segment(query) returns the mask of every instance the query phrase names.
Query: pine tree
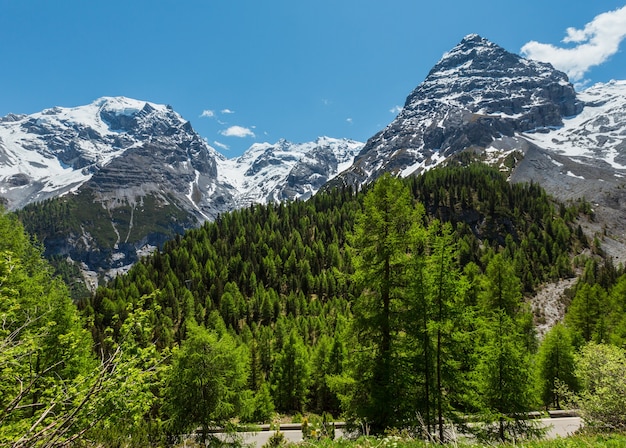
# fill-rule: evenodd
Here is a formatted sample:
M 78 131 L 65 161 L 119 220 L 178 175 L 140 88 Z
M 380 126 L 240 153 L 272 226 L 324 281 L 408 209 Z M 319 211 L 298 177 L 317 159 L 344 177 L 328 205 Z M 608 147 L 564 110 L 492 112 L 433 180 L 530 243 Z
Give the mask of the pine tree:
M 384 174 L 364 198 L 364 211 L 358 215 L 350 241 L 355 269 L 354 279 L 363 287 L 363 292 L 354 305 L 353 333 L 358 341 L 358 352 L 354 358 L 353 373 L 356 388 L 353 392 L 352 411 L 377 433 L 397 424 L 399 417 L 396 407 L 400 402 L 399 395 L 403 389 L 402 384 L 405 380 L 397 363 L 398 353 L 394 343 L 400 328 L 398 312 L 406 281 L 405 272 L 413 225 L 418 224 L 409 190 L 399 179 Z
M 167 376 L 164 396 L 166 409 L 170 417 L 169 430 L 176 436 L 201 428 L 200 436 L 204 442 L 209 436 L 209 429 L 219 426 L 223 426 L 239 413 L 244 403 L 242 391 L 246 385 L 248 361 L 242 347 L 237 347 L 227 332 L 221 335 L 196 325 L 192 322 L 188 322 L 188 336 L 173 356 L 171 369 Z
M 495 438 L 501 441 L 513 440 L 535 434 L 536 426 L 526 418 L 526 413 L 532 410 L 535 400 L 534 391 L 532 386 L 531 357 L 527 342 L 527 335 L 522 332 L 521 325 L 525 321 L 524 317 L 528 313 L 522 301 L 521 282 L 515 275 L 513 264 L 498 253 L 492 258 L 487 267 L 481 301 L 483 308 L 480 332 L 481 334 L 475 378 L 478 395 L 478 406 L 481 410 L 486 425 L 481 435 L 489 439 Z
M 573 392 L 578 391 L 577 380 L 574 373 L 574 349 L 568 329 L 561 323 L 557 323 L 554 327 L 551 328 L 545 336 L 539 348 L 536 361 L 539 392 L 544 406 L 548 407 L 552 406 L 560 410 L 563 399 L 560 391 L 562 386 Z

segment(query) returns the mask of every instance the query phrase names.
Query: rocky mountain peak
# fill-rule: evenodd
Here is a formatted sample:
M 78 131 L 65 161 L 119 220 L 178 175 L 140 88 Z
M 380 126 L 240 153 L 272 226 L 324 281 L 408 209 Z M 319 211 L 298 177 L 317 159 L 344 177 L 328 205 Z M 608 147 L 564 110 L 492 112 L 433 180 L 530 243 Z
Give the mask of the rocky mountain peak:
M 404 176 L 426 169 L 456 153 L 468 149 L 486 149 L 496 138 L 511 137 L 520 132 L 543 132 L 563 125 L 563 117 L 575 115 L 581 112 L 583 105 L 566 75 L 548 64 L 522 58 L 476 34 L 472 34 L 465 37 L 436 63 L 424 81 L 415 88 L 407 98 L 403 109 L 394 121 L 368 141 L 352 167 L 335 180 L 333 184 L 362 185 L 389 171 Z
M 473 113 L 509 115 L 519 118 L 519 114 L 531 114 L 528 120 L 518 120 L 525 131 L 538 127 L 562 125 L 561 117 L 573 115 L 582 110 L 582 103 L 576 99 L 576 94 L 565 73 L 556 70 L 549 64 L 526 59 L 514 54 L 478 35 L 474 34 L 467 36 L 443 57 L 432 69 L 427 77 L 408 97 L 405 106 L 412 110 L 440 108 L 442 102 L 448 106 L 466 109 Z M 439 104 L 431 104 L 434 99 Z M 534 112 L 541 110 L 540 116 Z
M 442 58 L 431 70 L 431 74 L 457 68 L 469 62 L 478 65 L 488 65 L 497 69 L 501 67 L 503 61 L 508 65 L 516 63 L 521 57 L 508 52 L 496 44 L 476 34 L 470 34 L 463 38 L 460 43 L 444 54 Z

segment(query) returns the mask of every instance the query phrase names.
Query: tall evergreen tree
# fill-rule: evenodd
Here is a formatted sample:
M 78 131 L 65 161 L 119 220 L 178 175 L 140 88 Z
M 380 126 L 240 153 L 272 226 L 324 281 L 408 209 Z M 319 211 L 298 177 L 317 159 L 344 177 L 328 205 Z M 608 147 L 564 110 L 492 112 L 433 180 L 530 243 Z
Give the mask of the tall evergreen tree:
M 560 410 L 564 397 L 561 396 L 560 387 L 565 385 L 571 392 L 576 392 L 578 388 L 577 384 L 577 380 L 574 373 L 575 366 L 574 359 L 574 350 L 571 338 L 568 330 L 562 323 L 558 323 L 548 331 L 543 340 L 539 348 L 536 361 L 539 392 L 544 406 L 548 407 L 552 406 Z
M 442 444 L 446 440 L 444 417 L 451 414 L 452 408 L 451 401 L 455 399 L 453 391 L 462 388 L 454 385 L 463 382 L 459 376 L 458 361 L 455 351 L 462 351 L 463 347 L 459 345 L 460 339 L 454 334 L 459 330 L 463 330 L 459 326 L 459 314 L 463 293 L 460 278 L 460 269 L 458 265 L 458 250 L 454 240 L 452 226 L 448 223 L 441 225 L 437 220 L 428 227 L 430 252 L 427 262 L 427 276 L 431 298 L 431 321 L 427 324 L 434 351 L 434 402 L 436 410 L 438 439 Z
M 209 429 L 219 426 L 226 426 L 232 418 L 238 415 L 244 404 L 242 391 L 246 385 L 248 361 L 242 347 L 237 347 L 234 340 L 226 333 L 220 335 L 188 321 L 188 337 L 174 354 L 171 367 L 166 379 L 165 400 L 166 410 L 169 416 L 169 429 L 175 435 L 185 434 L 200 427 L 202 440 L 209 438 Z
M 583 342 L 587 342 L 592 340 L 596 334 L 596 325 L 601 319 L 601 311 L 602 307 L 606 302 L 606 292 L 600 284 L 591 285 L 587 283 L 583 283 L 577 291 L 568 309 L 566 320 L 567 326 L 573 330 L 576 339 L 581 340 L 577 345 L 579 345 Z
M 496 438 L 503 442 L 510 439 L 514 440 L 536 433 L 536 425 L 528 420 L 526 413 L 532 410 L 535 400 L 531 371 L 531 358 L 527 342 L 527 336 L 522 330 L 522 325 L 525 321 L 524 316 L 528 312 L 522 301 L 521 281 L 516 277 L 512 263 L 500 254 L 496 254 L 489 263 L 486 270 L 484 290 L 481 300 L 483 307 L 483 318 L 481 322 L 481 339 L 475 376 L 479 402 L 486 425 L 483 435 L 489 438 Z
M 387 174 L 380 178 L 364 198 L 363 212 L 358 215 L 350 240 L 355 270 L 354 278 L 363 288 L 363 292 L 354 305 L 353 333 L 358 343 L 354 357 L 353 376 L 355 387 L 352 401 L 354 414 L 370 426 L 373 431 L 380 432 L 397 424 L 400 416 L 396 409 L 406 379 L 398 365 L 398 349 L 395 345 L 400 326 L 399 312 L 406 284 L 405 269 L 410 248 L 412 228 L 419 223 L 420 217 L 416 215 L 412 198 L 408 189 L 402 181 Z
M 76 408 L 77 403 L 86 402 L 93 396 L 91 389 L 94 379 L 93 372 L 98 366 L 92 355 L 92 340 L 70 298 L 66 287 L 51 275 L 51 268 L 43 259 L 39 248 L 32 244 L 20 223 L 14 217 L 0 211 L 0 446 L 10 442 L 15 446 L 53 445 L 67 442 L 88 428 L 86 413 Z
M 284 412 L 303 412 L 307 399 L 310 382 L 310 366 L 307 350 L 301 338 L 296 329 L 291 329 L 289 335 L 275 361 L 271 379 L 274 402 L 278 410 Z

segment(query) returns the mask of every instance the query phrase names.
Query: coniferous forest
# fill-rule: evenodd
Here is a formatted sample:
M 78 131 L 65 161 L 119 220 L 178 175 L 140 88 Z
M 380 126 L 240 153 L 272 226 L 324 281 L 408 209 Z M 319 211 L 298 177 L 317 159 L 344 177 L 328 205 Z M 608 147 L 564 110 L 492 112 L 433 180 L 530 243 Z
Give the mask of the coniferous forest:
M 13 446 L 173 446 L 192 434 L 205 441 L 212 440 L 211 430 L 273 422 L 279 414 L 306 421 L 318 415 L 321 421 L 346 421 L 357 433 L 381 435 L 397 429 L 421 440 L 445 442 L 451 439 L 451 428 L 486 441 L 514 441 L 539 435 L 540 430 L 527 413 L 571 407 L 580 409 L 587 427 L 605 431 L 626 429 L 626 398 L 619 391 L 626 386 L 626 278 L 622 268 L 604 260 L 600 241 L 584 235 L 580 223 L 595 218 L 587 202 L 557 204 L 536 184 L 509 184 L 502 173 L 483 164 L 450 165 L 405 180 L 386 175 L 359 193 L 348 189 L 321 192 L 307 201 L 253 206 L 226 214 L 176 238 L 91 295 L 72 301 L 69 290 L 42 257 L 42 249 L 24 229 L 50 218 L 29 210 L 28 218 L 4 212 L 0 216 L 0 444 Z M 567 294 L 567 313 L 540 339 L 530 301 L 541 284 L 575 276 L 579 278 Z M 55 211 L 54 200 L 41 210 Z

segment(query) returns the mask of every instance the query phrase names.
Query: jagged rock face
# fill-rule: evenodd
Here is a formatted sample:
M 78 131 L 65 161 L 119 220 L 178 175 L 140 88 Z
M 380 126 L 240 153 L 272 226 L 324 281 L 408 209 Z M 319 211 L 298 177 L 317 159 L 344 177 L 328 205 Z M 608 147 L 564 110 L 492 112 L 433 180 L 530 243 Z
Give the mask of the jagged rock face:
M 464 150 L 473 150 L 496 163 L 514 153 L 517 165 L 510 178 L 514 181 L 538 180 L 550 193 L 565 200 L 585 196 L 616 216 L 614 228 L 623 228 L 625 200 L 622 193 L 626 171 L 626 81 L 595 86 L 577 95 L 564 74 L 543 63 L 523 59 L 478 36 L 470 35 L 442 57 L 426 78 L 410 95 L 396 119 L 366 143 L 322 137 L 311 143 L 278 142 L 253 144 L 241 157 L 226 160 L 197 135 L 190 125 L 169 107 L 123 98 L 103 98 L 87 106 L 72 109 L 55 108 L 31 115 L 10 115 L 0 119 L 0 200 L 13 209 L 53 196 L 75 191 L 89 213 L 105 221 L 98 232 L 82 227 L 67 237 L 57 235 L 51 246 L 61 253 L 81 258 L 92 269 L 123 268 L 136 259 L 142 245 L 157 245 L 172 235 L 224 212 L 257 203 L 308 198 L 321 188 L 348 185 L 358 188 L 388 171 L 404 177 L 431 167 Z
M 441 59 L 433 68 L 425 80 L 408 97 L 403 109 L 393 122 L 367 142 L 352 168 L 334 180 L 334 184 L 363 185 L 387 171 L 406 176 L 467 148 L 485 148 L 496 138 L 513 135 L 517 132 L 546 129 L 562 125 L 562 117 L 577 114 L 582 110 L 583 103 L 577 99 L 575 91 L 564 73 L 554 70 L 551 65 L 525 59 L 509 52 L 477 35 L 469 35 Z
M 144 247 L 157 247 L 169 238 L 229 210 L 232 194 L 226 186 L 217 185 L 217 159 L 224 158 L 212 148 L 170 107 L 120 97 L 116 98 L 102 98 L 89 105 L 75 108 L 54 108 L 28 116 L 7 116 L 0 123 L 0 192 L 9 208 L 18 209 L 29 203 L 74 192 L 65 198 L 75 203 L 85 219 L 79 228 L 74 228 L 66 235 L 48 235 L 45 241 L 47 255 L 69 255 L 91 271 L 105 271 L 126 267 L 135 262 Z
M 209 192 L 213 191 L 215 196 L 226 188 L 217 185 L 217 164 L 215 155 L 194 132 L 190 132 L 183 126 L 173 127 L 149 131 L 149 138 L 130 148 L 97 171 L 85 185 L 97 191 L 103 202 L 113 203 L 124 199 L 130 202 L 135 202 L 148 193 L 158 195 L 165 194 L 174 199 L 180 207 L 196 217 L 197 222 L 212 219 L 218 214 L 227 210 L 222 203 L 217 203 Z M 168 134 L 165 138 L 162 134 L 163 130 Z
M 360 142 L 346 139 L 335 139 L 327 137 L 320 137 L 314 142 L 294 143 L 282 139 L 274 144 L 265 143 L 254 145 L 241 156 L 235 159 L 217 161 L 222 183 L 232 185 L 237 192 L 234 201 L 240 207 L 253 203 L 263 203 L 299 199 L 303 200 L 309 198 L 331 179 L 352 164 L 355 157 L 364 145 Z
M 584 111 L 576 116 L 567 117 L 564 121 L 563 126 L 548 133 L 539 133 L 528 135 L 529 139 L 543 148 L 549 149 L 557 153 L 565 152 L 572 156 L 587 159 L 588 163 L 596 163 L 605 162 L 614 168 L 622 169 L 626 168 L 626 81 L 612 81 L 606 84 L 597 84 L 579 93 L 578 98 L 585 103 Z
M 408 96 L 404 108 L 393 122 L 369 140 L 351 167 L 331 181 L 325 188 L 343 185 L 361 186 L 374 180 L 385 171 L 406 177 L 446 161 L 448 157 L 461 151 L 470 150 L 508 173 L 512 182 L 538 182 L 551 196 L 563 201 L 585 198 L 593 205 L 598 221 L 586 224 L 588 236 L 603 234 L 603 248 L 616 260 L 626 263 L 626 194 L 624 189 L 626 174 L 626 80 L 595 85 L 577 94 L 564 74 L 543 63 L 523 59 L 476 35 L 470 35 L 444 56 L 433 68 L 425 80 Z
M 287 176 L 283 184 L 277 188 L 274 196 L 276 200 L 281 201 L 296 198 L 304 200 L 309 198 L 333 177 L 341 171 L 341 167 L 352 163 L 357 150 L 361 150 L 362 144 L 344 140 L 332 144 L 328 141 L 319 141 L 319 145 L 307 153 L 296 163 Z
M 163 180 L 157 175 L 158 171 L 171 172 L 170 184 L 158 186 L 164 189 L 175 187 L 176 191 L 185 192 L 181 197 L 183 201 L 195 182 L 208 185 L 217 178 L 216 159 L 222 157 L 199 137 L 187 122 L 169 107 L 121 97 L 99 99 L 90 105 L 73 108 L 54 107 L 32 115 L 10 115 L 0 120 L 0 193 L 10 209 L 21 208 L 27 204 L 74 191 L 91 180 L 104 191 L 124 189 L 128 185 L 134 186 L 155 184 Z M 224 210 L 212 210 L 207 201 L 190 202 L 186 207 L 211 215 Z

